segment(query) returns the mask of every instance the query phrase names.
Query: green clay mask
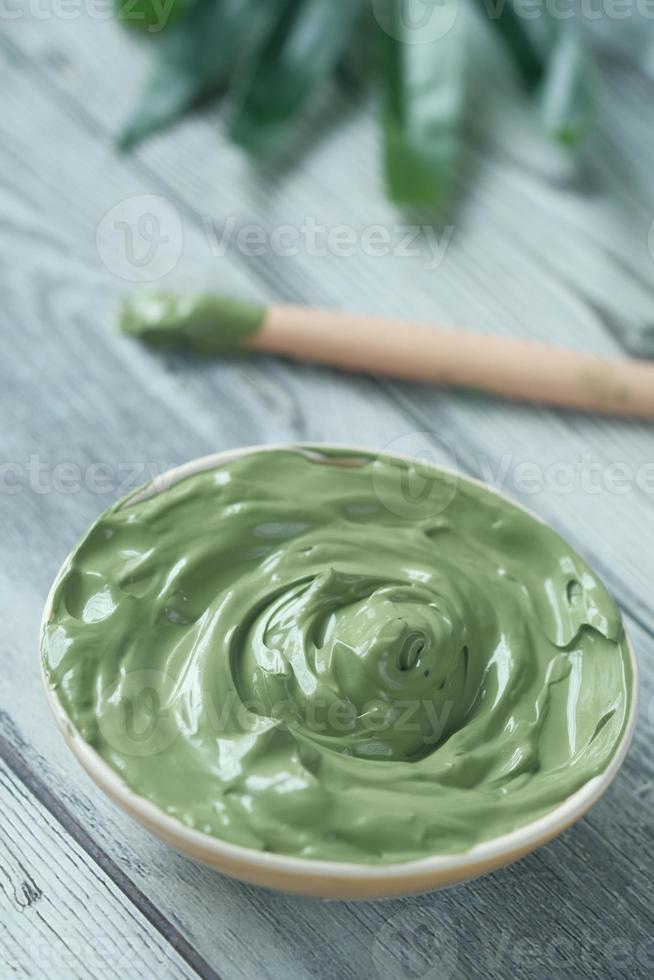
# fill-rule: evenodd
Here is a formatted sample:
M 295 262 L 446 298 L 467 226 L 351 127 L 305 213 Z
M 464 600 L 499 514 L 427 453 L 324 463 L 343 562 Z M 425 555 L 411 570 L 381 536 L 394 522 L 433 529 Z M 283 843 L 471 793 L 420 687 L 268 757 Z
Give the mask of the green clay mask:
M 122 331 L 150 344 L 160 346 L 175 346 L 182 345 L 199 353 L 210 355 L 228 353 L 237 350 L 247 338 L 258 331 L 263 323 L 265 308 L 256 304 L 209 294 L 185 297 L 162 293 L 153 295 L 137 294 L 126 300 L 120 313 L 119 324 Z
M 110 508 L 91 529 L 61 572 L 41 647 L 49 683 L 76 729 L 135 791 L 187 825 L 238 845 L 309 858 L 384 863 L 462 851 L 544 815 L 607 766 L 624 731 L 632 694 L 630 657 L 617 607 L 586 563 L 551 529 L 501 498 L 461 478 L 392 458 L 332 450 L 302 448 L 254 452 L 182 480 L 160 494 L 147 489 Z

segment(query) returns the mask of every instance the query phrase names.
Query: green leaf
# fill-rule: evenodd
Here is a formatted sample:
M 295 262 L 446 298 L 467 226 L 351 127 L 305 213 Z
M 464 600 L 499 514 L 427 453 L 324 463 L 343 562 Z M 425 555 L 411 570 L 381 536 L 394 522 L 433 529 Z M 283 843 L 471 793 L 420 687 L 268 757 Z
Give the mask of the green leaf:
M 516 0 L 479 0 L 480 5 L 501 38 L 513 60 L 526 89 L 532 92 L 542 81 L 544 76 L 547 56 L 543 49 L 548 31 L 533 21 L 521 15 Z
M 178 21 L 170 26 L 157 40 L 155 65 L 134 111 L 123 128 L 119 141 L 120 148 L 128 149 L 144 138 L 174 122 L 200 100 L 217 91 L 225 85 L 235 65 L 241 46 L 262 12 L 261 0 L 189 0 L 188 7 Z
M 149 33 L 157 33 L 170 25 L 181 15 L 186 4 L 186 0 L 113 0 L 117 19 L 130 28 L 134 28 Z
M 535 93 L 544 125 L 552 136 L 566 145 L 573 146 L 581 140 L 593 123 L 597 105 L 597 75 L 592 57 L 584 45 L 574 24 L 558 20 L 545 10 L 536 18 L 527 17 L 518 0 L 479 0 L 506 45 L 528 91 Z
M 244 80 L 242 97 L 230 129 L 230 135 L 235 142 L 258 156 L 270 156 L 282 148 L 289 136 L 293 121 L 319 87 L 335 70 L 346 49 L 368 0 L 282 0 L 281 10 L 271 32 L 250 64 L 247 76 Z
M 426 10 L 423 0 L 388 0 L 384 14 L 378 3 L 378 18 L 385 35 L 383 39 L 384 55 L 383 64 L 385 95 L 384 122 L 386 183 L 391 200 L 401 204 L 420 205 L 436 203 L 445 196 L 453 175 L 460 147 L 460 126 L 464 109 L 465 85 L 465 49 L 463 43 L 463 18 L 459 19 L 459 0 L 442 0 Z
M 598 98 L 597 76 L 594 63 L 582 41 L 575 30 L 567 30 L 559 33 L 549 60 L 540 98 L 541 117 L 548 131 L 561 143 L 568 146 L 575 146 L 583 139 L 595 120 Z

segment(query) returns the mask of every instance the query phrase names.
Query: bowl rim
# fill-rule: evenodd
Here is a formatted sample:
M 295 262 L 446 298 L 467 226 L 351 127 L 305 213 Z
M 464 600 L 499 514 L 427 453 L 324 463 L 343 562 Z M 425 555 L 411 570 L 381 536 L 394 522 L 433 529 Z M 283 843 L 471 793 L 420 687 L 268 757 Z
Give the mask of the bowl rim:
M 301 857 L 268 852 L 229 842 L 189 827 L 131 788 L 81 735 L 60 702 L 46 675 L 42 651 L 43 634 L 51 614 L 55 590 L 78 546 L 78 541 L 60 567 L 46 599 L 39 632 L 39 661 L 47 700 L 58 726 L 74 755 L 99 788 L 133 817 L 181 851 L 193 854 L 217 868 L 222 862 L 232 866 L 247 865 L 258 870 L 283 873 L 290 880 L 311 878 L 345 883 L 355 881 L 400 883 L 410 876 L 426 879 L 451 873 L 463 878 L 468 870 L 472 876 L 481 864 L 493 868 L 511 861 L 553 838 L 579 819 L 599 800 L 619 771 L 633 739 L 638 715 L 640 675 L 638 662 L 632 642 L 625 629 L 625 638 L 632 674 L 629 712 L 620 741 L 606 768 L 542 816 L 508 832 L 476 844 L 467 850 L 450 854 L 434 854 L 409 861 L 373 864 Z M 374 457 L 381 455 L 411 462 L 410 455 L 346 443 L 297 442 L 247 445 L 196 458 L 166 471 L 124 498 L 136 503 L 163 491 L 191 475 L 226 464 L 244 456 L 265 452 L 339 450 Z M 422 462 L 427 466 L 485 490 L 516 507 L 542 524 L 549 524 L 539 515 L 491 485 L 451 467 Z

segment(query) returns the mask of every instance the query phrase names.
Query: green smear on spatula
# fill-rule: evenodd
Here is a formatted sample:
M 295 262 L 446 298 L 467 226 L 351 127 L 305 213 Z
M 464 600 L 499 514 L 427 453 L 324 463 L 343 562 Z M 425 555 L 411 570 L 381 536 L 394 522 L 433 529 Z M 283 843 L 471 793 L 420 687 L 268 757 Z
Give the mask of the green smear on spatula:
M 178 346 L 187 348 L 206 355 L 216 355 L 228 353 L 238 350 L 246 339 L 254 334 L 262 327 L 266 307 L 253 303 L 212 294 L 181 297 L 173 294 L 160 293 L 130 296 L 124 303 L 119 313 L 119 326 L 123 332 L 154 346 L 171 347 Z

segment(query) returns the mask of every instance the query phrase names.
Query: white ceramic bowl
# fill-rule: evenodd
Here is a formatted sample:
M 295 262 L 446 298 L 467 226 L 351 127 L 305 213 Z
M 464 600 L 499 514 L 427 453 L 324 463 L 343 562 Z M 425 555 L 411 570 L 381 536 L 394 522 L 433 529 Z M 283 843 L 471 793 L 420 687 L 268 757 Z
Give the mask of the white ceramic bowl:
M 403 863 L 376 865 L 314 860 L 268 853 L 232 844 L 187 827 L 129 788 L 120 777 L 78 733 L 43 675 L 49 704 L 70 749 L 93 780 L 112 800 L 155 835 L 182 853 L 224 874 L 250 883 L 293 893 L 332 899 L 374 899 L 427 892 L 476 877 L 512 862 L 551 840 L 584 815 L 604 793 L 616 775 L 627 753 L 636 725 L 639 679 L 637 660 L 631 643 L 627 637 L 633 680 L 633 686 L 629 716 L 619 745 L 607 768 L 544 816 L 513 831 L 484 842 L 463 853 L 441 856 L 437 855 Z M 288 445 L 256 446 L 214 454 L 177 467 L 159 477 L 142 492 L 143 497 L 159 492 L 188 476 L 250 453 L 294 447 Z M 62 568 L 46 601 L 43 623 L 47 622 L 51 614 L 53 594 Z M 457 479 L 478 485 L 506 499 L 491 487 L 456 473 Z M 329 448 L 353 450 L 366 454 L 375 452 L 367 448 L 338 445 Z M 536 520 L 538 516 L 527 510 Z

